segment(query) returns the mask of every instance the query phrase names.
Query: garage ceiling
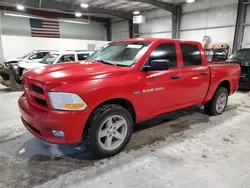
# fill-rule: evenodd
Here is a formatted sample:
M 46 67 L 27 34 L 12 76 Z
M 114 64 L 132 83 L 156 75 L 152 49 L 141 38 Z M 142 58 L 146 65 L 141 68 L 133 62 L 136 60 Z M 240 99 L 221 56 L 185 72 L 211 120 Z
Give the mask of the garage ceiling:
M 29 8 L 38 10 L 59 11 L 69 13 L 81 12 L 85 16 L 89 16 L 103 18 L 111 18 L 118 17 L 126 19 L 132 19 L 133 11 L 147 12 L 155 9 L 159 9 L 161 7 L 167 10 L 171 10 L 174 4 L 179 4 L 185 2 L 185 0 L 0 0 L 0 6 L 5 7 L 3 6 L 10 7 L 14 7 L 18 4 L 21 4 Z M 85 3 L 89 5 L 89 7 L 85 9 L 80 7 L 80 3 Z
M 139 0 L 138 1 L 134 0 L 135 1 L 131 0 L 54 0 L 57 1 L 62 1 L 70 3 L 75 2 L 73 3 L 79 4 L 84 3 L 88 4 L 93 7 L 105 8 L 107 9 L 118 10 L 122 11 L 131 12 L 137 10 L 144 12 L 142 11 L 149 11 L 157 8 L 156 6 L 149 4 Z M 168 3 L 175 4 L 179 4 L 185 2 L 185 0 L 160 0 L 158 1 Z

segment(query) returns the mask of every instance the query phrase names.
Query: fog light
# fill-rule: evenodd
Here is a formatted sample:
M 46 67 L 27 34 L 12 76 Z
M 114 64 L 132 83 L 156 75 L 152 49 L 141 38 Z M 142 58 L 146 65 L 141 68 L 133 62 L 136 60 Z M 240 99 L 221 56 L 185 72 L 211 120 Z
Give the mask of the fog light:
M 64 137 L 64 132 L 62 131 L 52 130 L 53 135 L 57 137 Z

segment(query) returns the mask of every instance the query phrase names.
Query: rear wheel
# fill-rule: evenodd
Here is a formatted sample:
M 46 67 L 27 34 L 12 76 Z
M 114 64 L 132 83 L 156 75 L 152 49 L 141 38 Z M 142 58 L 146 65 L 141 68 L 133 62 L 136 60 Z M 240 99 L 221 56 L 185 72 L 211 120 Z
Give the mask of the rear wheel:
M 209 103 L 205 105 L 205 112 L 210 115 L 219 115 L 223 113 L 227 105 L 228 99 L 228 91 L 227 89 L 223 87 L 219 87 L 215 93 L 213 97 Z
M 129 141 L 131 137 L 133 130 L 133 122 L 131 114 L 127 110 L 122 107 L 118 105 L 105 105 L 94 111 L 88 122 L 87 128 L 84 134 L 84 139 L 86 139 L 88 148 L 92 151 L 95 156 L 99 158 L 103 158 L 112 156 L 118 153 L 123 150 Z

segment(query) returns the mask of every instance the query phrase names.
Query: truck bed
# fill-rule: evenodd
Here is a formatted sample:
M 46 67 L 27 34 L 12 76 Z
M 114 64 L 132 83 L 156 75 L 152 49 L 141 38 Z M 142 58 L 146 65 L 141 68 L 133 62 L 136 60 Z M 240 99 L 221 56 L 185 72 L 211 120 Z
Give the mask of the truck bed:
M 212 62 L 208 64 L 208 65 L 210 72 L 210 84 L 207 95 L 205 99 L 205 102 L 208 102 L 212 97 L 219 84 L 224 81 L 227 81 L 224 83 L 228 83 L 230 87 L 229 95 L 230 93 L 230 95 L 237 91 L 240 77 L 240 67 L 238 64 L 234 64 L 222 62 Z

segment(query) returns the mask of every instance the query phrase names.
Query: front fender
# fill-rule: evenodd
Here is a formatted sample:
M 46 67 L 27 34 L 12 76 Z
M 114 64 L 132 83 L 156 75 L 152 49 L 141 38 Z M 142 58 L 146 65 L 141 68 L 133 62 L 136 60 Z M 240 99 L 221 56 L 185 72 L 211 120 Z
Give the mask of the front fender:
M 52 90 L 54 91 L 69 92 L 70 92 L 78 94 L 87 104 L 93 111 L 99 104 L 100 104 L 109 100 L 116 99 L 124 99 L 130 102 L 133 105 L 139 120 L 141 116 L 141 114 L 136 110 L 140 108 L 141 97 L 140 95 L 136 95 L 134 94 L 135 88 L 139 88 L 139 83 L 132 80 L 130 82 L 122 80 L 120 80 L 124 78 L 119 78 L 115 79 L 105 79 L 91 80 L 80 82 L 73 83 L 64 85 Z

